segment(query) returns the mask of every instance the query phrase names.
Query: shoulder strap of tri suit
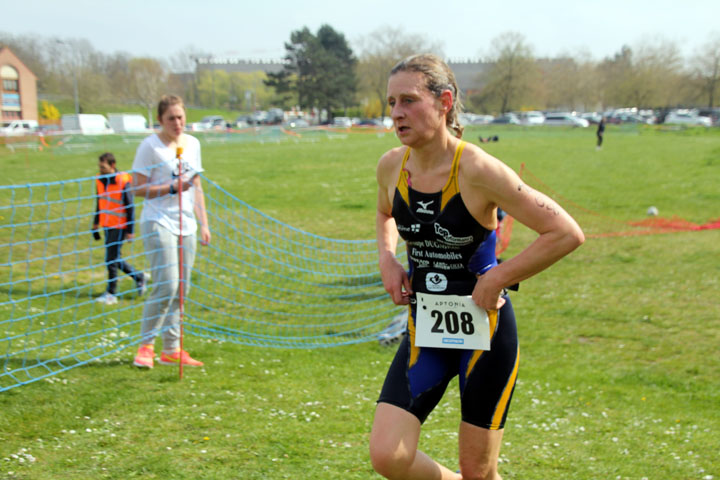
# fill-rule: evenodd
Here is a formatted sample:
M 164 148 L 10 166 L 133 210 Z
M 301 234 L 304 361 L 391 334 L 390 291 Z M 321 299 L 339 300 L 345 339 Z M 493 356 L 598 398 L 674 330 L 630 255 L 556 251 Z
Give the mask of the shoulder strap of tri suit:
M 451 173 L 447 183 L 443 189 L 441 204 L 441 210 L 444 209 L 446 205 L 452 197 L 459 193 L 458 175 L 459 167 L 459 162 L 466 144 L 466 141 L 461 141 L 456 148 L 451 169 Z
M 407 148 L 402 159 L 401 168 L 396 186 L 397 189 L 406 203 L 409 205 L 409 196 L 408 187 L 410 183 L 408 170 L 405 168 L 411 149 Z

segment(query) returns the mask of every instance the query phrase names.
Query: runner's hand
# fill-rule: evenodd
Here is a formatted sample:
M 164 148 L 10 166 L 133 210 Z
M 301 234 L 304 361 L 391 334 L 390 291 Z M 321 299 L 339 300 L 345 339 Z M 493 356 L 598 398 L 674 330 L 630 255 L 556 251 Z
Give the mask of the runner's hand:
M 492 286 L 489 274 L 492 270 L 492 269 L 485 274 L 478 277 L 477 281 L 472 293 L 472 299 L 479 307 L 488 310 L 499 310 L 507 301 L 501 296 L 504 288 Z
M 381 276 L 385 290 L 389 293 L 393 301 L 397 305 L 405 305 L 409 304 L 412 291 L 409 278 L 404 268 L 397 260 L 394 256 L 389 254 L 381 257 L 380 264 L 380 268 Z

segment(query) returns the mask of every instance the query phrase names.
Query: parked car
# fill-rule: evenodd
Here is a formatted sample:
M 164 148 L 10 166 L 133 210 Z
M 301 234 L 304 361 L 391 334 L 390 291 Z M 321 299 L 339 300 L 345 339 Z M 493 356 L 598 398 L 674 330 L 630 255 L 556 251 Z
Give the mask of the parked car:
M 302 118 L 292 118 L 294 119 L 290 119 L 283 125 L 287 128 L 303 128 L 308 127 L 310 126 L 308 121 Z
M 485 114 L 476 114 L 472 119 L 472 124 L 477 125 L 484 125 L 489 124 L 493 121 L 495 117 L 493 115 Z
M 492 115 L 475 114 L 468 112 L 462 112 L 459 116 L 460 123 L 464 125 L 480 125 L 487 124 L 491 123 L 494 118 Z
M 567 126 L 585 128 L 589 127 L 589 121 L 585 119 L 576 116 L 570 113 L 548 113 L 545 117 L 545 125 L 554 126 Z
M 506 113 L 502 115 L 493 119 L 491 123 L 496 124 L 511 124 L 518 125 L 521 123 L 519 118 L 513 113 Z
M 251 117 L 248 115 L 240 115 L 235 119 L 235 123 L 234 124 L 235 128 L 246 128 L 250 125 L 251 121 Z
M 14 135 L 28 135 L 37 132 L 39 127 L 37 121 L 33 120 L 13 120 L 0 123 L 0 135 L 5 135 L 9 136 Z
M 586 120 L 591 124 L 599 124 L 600 120 L 602 119 L 602 115 L 596 112 L 588 112 L 581 114 L 580 117 Z
M 227 125 L 223 117 L 218 115 L 204 116 L 200 122 L 195 122 L 186 124 L 186 130 L 195 131 L 206 131 L 216 129 L 225 129 Z
M 359 120 L 356 124 L 357 126 L 376 127 L 382 127 L 383 125 L 381 120 L 377 118 L 364 118 Z
M 720 107 L 707 107 L 698 109 L 698 115 L 703 117 L 707 117 L 711 118 L 712 124 L 715 125 L 720 125 Z
M 524 125 L 540 125 L 544 124 L 545 120 L 545 116 L 541 112 L 537 111 L 528 111 L 526 112 L 521 112 L 519 115 L 520 122 Z
M 698 115 L 697 110 L 687 110 L 683 109 L 681 110 L 675 110 L 670 112 L 665 118 L 664 123 L 669 124 L 699 125 L 709 127 L 712 125 L 712 118 Z
M 266 120 L 265 118 L 264 123 L 273 125 L 282 123 L 287 119 L 283 110 L 279 108 L 272 108 L 268 110 Z
M 267 122 L 268 116 L 268 112 L 263 110 L 258 110 L 260 111 L 255 111 L 251 116 L 251 120 L 252 124 L 257 125 L 263 124 Z
M 622 112 L 616 112 L 606 117 L 606 123 L 617 124 L 632 123 L 637 124 L 641 124 L 648 123 L 646 119 L 639 115 L 634 113 Z
M 201 121 L 202 124 L 206 125 L 206 130 L 221 129 L 226 129 L 226 123 L 225 119 L 221 116 L 217 115 L 208 116 L 204 117 Z
M 352 126 L 352 120 L 348 117 L 335 117 L 333 120 L 333 126 L 338 127 L 348 128 Z

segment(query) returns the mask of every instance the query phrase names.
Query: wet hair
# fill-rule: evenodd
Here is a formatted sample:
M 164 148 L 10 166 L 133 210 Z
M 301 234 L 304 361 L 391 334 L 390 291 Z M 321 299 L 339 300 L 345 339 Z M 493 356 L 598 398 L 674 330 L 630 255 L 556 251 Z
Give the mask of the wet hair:
M 184 103 L 181 97 L 174 95 L 164 95 L 161 99 L 158 104 L 157 117 L 158 120 L 161 120 L 163 115 L 167 110 L 170 107 L 174 105 L 180 105 L 184 110 L 185 108 Z
M 462 105 L 458 86 L 454 74 L 447 64 L 439 57 L 433 54 L 417 54 L 406 58 L 394 66 L 390 73 L 391 76 L 399 72 L 417 72 L 422 74 L 425 79 L 425 85 L 432 94 L 439 98 L 444 90 L 450 90 L 453 97 L 453 104 L 446 116 L 446 125 L 450 130 L 454 131 L 456 137 L 461 139 L 464 128 L 459 124 L 459 115 L 462 111 Z
M 101 162 L 105 162 L 106 163 L 110 166 L 114 168 L 115 168 L 116 160 L 113 154 L 109 152 L 106 152 L 99 156 L 98 160 Z

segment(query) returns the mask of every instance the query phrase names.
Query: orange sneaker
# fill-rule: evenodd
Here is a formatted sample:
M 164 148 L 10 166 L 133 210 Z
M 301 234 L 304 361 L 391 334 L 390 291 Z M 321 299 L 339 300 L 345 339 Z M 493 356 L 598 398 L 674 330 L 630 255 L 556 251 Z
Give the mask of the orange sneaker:
M 179 365 L 181 357 L 183 365 L 192 366 L 203 366 L 204 363 L 191 358 L 189 354 L 185 351 L 178 350 L 169 355 L 163 351 L 158 361 L 160 364 L 167 365 Z
M 152 346 L 141 345 L 138 350 L 138 352 L 133 362 L 134 366 L 142 368 L 153 368 L 154 355 L 154 350 Z

